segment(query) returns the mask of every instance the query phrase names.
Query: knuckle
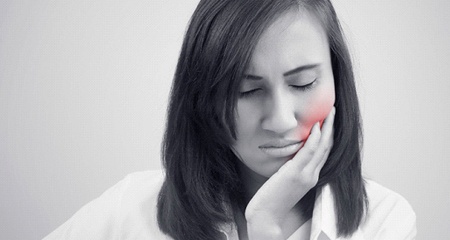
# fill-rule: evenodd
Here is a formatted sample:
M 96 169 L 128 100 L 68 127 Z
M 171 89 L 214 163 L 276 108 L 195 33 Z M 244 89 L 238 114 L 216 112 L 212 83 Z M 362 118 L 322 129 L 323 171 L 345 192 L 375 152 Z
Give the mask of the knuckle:
M 306 150 L 307 150 L 306 153 L 310 156 L 314 155 L 315 152 L 319 145 L 319 142 L 317 141 L 313 141 Z
M 309 189 L 312 188 L 317 184 L 318 180 L 318 179 L 314 177 L 310 177 L 306 183 L 305 181 L 305 184 Z
M 310 159 L 313 155 L 314 157 L 315 152 L 315 148 L 311 148 L 313 147 L 309 148 L 308 148 L 306 152 L 306 154 Z
M 315 184 L 314 185 L 318 182 L 319 175 L 317 169 L 316 169 L 312 175 L 311 177 L 311 181 Z

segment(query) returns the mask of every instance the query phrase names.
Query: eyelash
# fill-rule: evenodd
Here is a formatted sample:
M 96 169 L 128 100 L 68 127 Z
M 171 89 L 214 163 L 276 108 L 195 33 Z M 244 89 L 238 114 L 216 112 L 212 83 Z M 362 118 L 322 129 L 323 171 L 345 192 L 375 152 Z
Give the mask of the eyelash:
M 256 88 L 258 89 L 253 89 L 249 91 L 243 92 L 240 93 L 240 98 L 247 98 L 252 96 L 258 93 L 259 90 L 263 90 L 260 88 Z
M 296 85 L 290 85 L 295 89 L 301 91 L 307 91 L 313 88 L 314 86 L 313 84 L 315 83 L 317 79 L 314 79 L 313 81 L 305 85 L 298 86 Z M 256 94 L 261 90 L 262 90 L 261 88 L 257 88 L 249 91 L 243 92 L 240 93 L 240 97 L 243 98 L 248 98 Z
M 303 91 L 307 91 L 311 89 L 312 88 L 314 83 L 315 83 L 317 79 L 314 79 L 313 81 L 305 85 L 300 86 L 292 85 L 291 86 L 296 89 Z

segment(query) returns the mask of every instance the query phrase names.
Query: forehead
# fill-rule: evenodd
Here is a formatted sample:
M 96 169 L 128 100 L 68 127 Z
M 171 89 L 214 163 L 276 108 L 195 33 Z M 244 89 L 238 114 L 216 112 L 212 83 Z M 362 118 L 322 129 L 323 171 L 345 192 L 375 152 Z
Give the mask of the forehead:
M 283 68 L 282 71 L 303 65 L 314 63 L 318 63 L 326 61 L 329 56 L 329 48 L 327 35 L 320 21 L 315 14 L 304 9 L 292 9 L 278 17 L 262 34 L 254 50 L 248 69 L 250 72 L 257 71 L 264 69 L 269 69 L 277 66 Z

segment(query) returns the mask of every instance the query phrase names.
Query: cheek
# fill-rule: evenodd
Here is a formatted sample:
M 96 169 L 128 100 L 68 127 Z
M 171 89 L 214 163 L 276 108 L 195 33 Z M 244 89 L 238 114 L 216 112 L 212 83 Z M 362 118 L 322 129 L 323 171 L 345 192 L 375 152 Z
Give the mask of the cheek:
M 254 135 L 255 130 L 258 126 L 258 119 L 254 117 L 260 115 L 259 108 L 255 107 L 253 104 L 243 103 L 238 102 L 237 107 L 235 113 L 236 133 L 238 141 L 234 145 L 242 146 L 246 143 L 251 143 L 250 139 L 252 139 Z
M 302 122 L 298 124 L 301 128 L 300 132 L 302 139 L 308 137 L 312 127 L 316 122 L 320 122 L 320 126 L 322 126 L 324 120 L 330 112 L 334 104 L 335 100 L 335 92 L 333 87 L 329 87 L 315 93 L 311 98 L 307 107 L 303 113 Z

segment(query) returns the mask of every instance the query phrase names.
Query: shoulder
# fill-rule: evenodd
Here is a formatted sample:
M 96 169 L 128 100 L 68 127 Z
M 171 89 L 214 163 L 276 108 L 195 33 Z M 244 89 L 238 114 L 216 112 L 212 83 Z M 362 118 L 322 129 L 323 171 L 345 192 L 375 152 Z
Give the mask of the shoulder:
M 120 195 L 120 215 L 129 217 L 135 215 L 141 214 L 154 215 L 156 214 L 156 206 L 159 192 L 161 188 L 162 184 L 164 180 L 164 173 L 160 170 L 153 170 L 149 171 L 136 172 L 129 174 L 122 180 L 120 184 L 124 185 L 122 188 L 123 190 Z M 140 211 L 145 208 L 148 211 Z
M 361 226 L 367 239 L 414 239 L 416 232 L 416 215 L 411 206 L 405 198 L 399 194 L 371 180 L 366 180 L 365 184 L 368 201 L 368 207 L 365 219 Z
M 159 192 L 164 179 L 164 175 L 162 170 L 152 170 L 132 173 L 107 190 L 100 196 L 84 206 L 67 221 L 44 239 L 132 239 L 147 239 L 157 235 L 158 239 L 170 239 L 159 231 L 156 216 L 157 210 L 156 206 Z
M 127 175 L 124 179 L 116 185 L 122 185 L 124 197 L 128 197 L 135 198 L 135 200 L 139 200 L 141 196 L 144 198 L 153 197 L 158 194 L 164 179 L 164 174 L 162 170 L 150 170 L 144 171 L 131 173 Z
M 382 214 L 388 214 L 397 211 L 405 217 L 411 217 L 416 216 L 411 206 L 405 198 L 399 194 L 387 188 L 372 180 L 365 180 L 365 184 L 367 195 L 369 202 L 368 215 Z
M 137 172 L 127 175 L 124 180 L 127 186 L 124 190 L 120 204 L 119 223 L 121 229 L 121 236 L 125 239 L 149 239 L 153 237 L 155 239 L 170 239 L 159 230 L 157 219 L 157 203 L 160 190 L 164 180 L 164 174 L 162 170 L 153 170 L 149 171 Z

